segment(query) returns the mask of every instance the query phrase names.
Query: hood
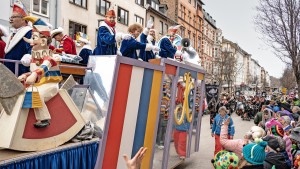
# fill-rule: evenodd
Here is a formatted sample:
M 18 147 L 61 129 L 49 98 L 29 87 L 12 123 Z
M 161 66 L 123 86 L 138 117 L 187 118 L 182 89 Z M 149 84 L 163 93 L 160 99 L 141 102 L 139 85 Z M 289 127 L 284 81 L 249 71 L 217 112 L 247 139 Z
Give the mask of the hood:
M 287 165 L 285 160 L 285 156 L 284 158 L 283 154 L 279 153 L 275 153 L 271 152 L 272 153 L 268 153 L 266 156 L 265 161 L 276 166 L 276 168 L 282 166 L 282 168 Z

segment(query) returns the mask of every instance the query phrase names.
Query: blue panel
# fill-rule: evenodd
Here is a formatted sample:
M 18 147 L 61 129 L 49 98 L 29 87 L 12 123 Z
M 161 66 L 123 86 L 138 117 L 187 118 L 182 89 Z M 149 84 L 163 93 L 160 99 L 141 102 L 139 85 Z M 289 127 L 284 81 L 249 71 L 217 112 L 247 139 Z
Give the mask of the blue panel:
M 153 75 L 153 70 L 149 69 L 145 69 L 143 79 L 139 106 L 138 113 L 137 121 L 136 126 L 134 140 L 132 152 L 132 158 L 144 144 L 144 140 L 146 128 L 148 112 L 149 105 L 151 92 Z
M 191 73 L 191 76 L 195 79 L 197 79 L 197 72 L 183 68 L 180 68 L 179 71 L 179 76 L 184 76 L 184 73 L 189 72 Z

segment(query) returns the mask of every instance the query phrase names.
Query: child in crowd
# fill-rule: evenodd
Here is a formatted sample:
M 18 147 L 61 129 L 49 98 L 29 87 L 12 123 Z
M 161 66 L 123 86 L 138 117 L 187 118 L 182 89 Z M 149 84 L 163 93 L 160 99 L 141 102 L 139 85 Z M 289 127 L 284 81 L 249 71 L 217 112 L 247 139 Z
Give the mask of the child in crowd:
M 283 154 L 279 152 L 285 151 L 285 144 L 282 138 L 274 136 L 275 137 L 270 136 L 266 136 L 266 137 L 262 139 L 268 143 L 268 144 L 266 148 L 266 158 L 264 162 L 264 169 L 271 169 L 274 167 L 280 169 L 288 169 L 290 168 Z
M 264 168 L 263 164 L 265 159 L 265 149 L 267 145 L 267 142 L 263 141 L 260 139 L 255 139 L 255 143 L 252 143 L 245 145 L 242 151 L 243 153 L 243 158 L 239 160 L 241 161 L 239 167 L 241 169 L 264 169 Z
M 219 151 L 223 150 L 223 148 L 220 142 L 221 127 L 228 118 L 230 119 L 230 121 L 228 125 L 228 130 L 229 138 L 232 139 L 235 133 L 233 122 L 229 115 L 227 114 L 227 110 L 225 106 L 221 106 L 223 107 L 220 107 L 218 112 L 219 114 L 215 117 L 214 122 L 212 128 L 212 137 L 215 137 L 215 148 L 214 155 L 216 155 Z
M 261 128 L 257 126 L 255 126 L 251 127 L 251 130 L 245 134 L 244 139 L 239 139 L 229 140 L 228 137 L 228 126 L 230 122 L 230 120 L 228 119 L 223 123 L 225 124 L 221 127 L 221 131 L 220 142 L 224 149 L 230 151 L 234 152 L 240 159 L 242 156 L 242 151 L 243 147 L 249 143 L 254 141 L 254 139 L 259 138 L 261 138 L 266 135 L 265 131 Z

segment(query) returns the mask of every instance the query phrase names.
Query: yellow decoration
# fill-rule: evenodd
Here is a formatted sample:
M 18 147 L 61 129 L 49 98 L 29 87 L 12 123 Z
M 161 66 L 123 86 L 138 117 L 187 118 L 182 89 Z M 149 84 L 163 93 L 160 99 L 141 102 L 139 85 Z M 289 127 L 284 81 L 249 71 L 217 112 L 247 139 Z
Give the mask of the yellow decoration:
M 176 106 L 176 108 L 174 112 L 174 115 L 175 121 L 177 125 L 181 125 L 183 122 L 184 118 L 184 114 L 185 114 L 188 122 L 191 122 L 192 120 L 192 113 L 190 113 L 189 105 L 189 101 L 188 97 L 191 89 L 194 87 L 194 82 L 193 84 L 191 74 L 192 73 L 188 72 L 184 74 L 183 80 L 185 83 L 185 87 L 186 85 L 184 92 L 184 99 L 182 107 L 181 115 L 179 119 L 177 118 L 178 116 L 179 111 L 181 107 L 182 106 Z

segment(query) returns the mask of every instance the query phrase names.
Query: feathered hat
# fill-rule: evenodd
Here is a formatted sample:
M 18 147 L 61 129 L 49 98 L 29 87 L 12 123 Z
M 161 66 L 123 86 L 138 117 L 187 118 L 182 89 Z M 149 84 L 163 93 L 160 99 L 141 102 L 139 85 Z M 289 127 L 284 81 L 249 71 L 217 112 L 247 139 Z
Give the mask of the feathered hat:
M 52 38 L 58 34 L 63 32 L 64 31 L 63 28 L 59 27 L 51 31 L 51 36 Z
M 181 25 L 177 25 L 173 26 L 170 26 L 168 30 L 173 32 L 176 33 L 178 29 L 179 29 Z

